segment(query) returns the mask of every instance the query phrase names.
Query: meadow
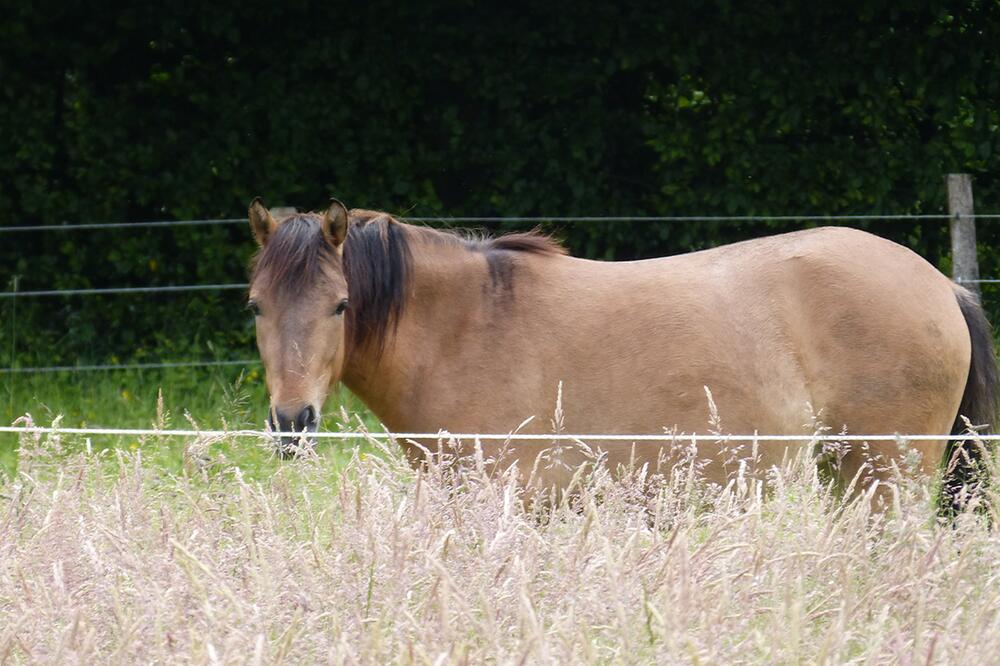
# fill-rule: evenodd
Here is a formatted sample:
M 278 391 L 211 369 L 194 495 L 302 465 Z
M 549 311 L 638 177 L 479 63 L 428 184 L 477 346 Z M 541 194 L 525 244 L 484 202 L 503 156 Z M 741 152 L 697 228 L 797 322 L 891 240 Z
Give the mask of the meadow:
M 900 481 L 897 507 L 883 515 L 872 515 L 867 501 L 846 501 L 807 460 L 795 459 L 770 473 L 766 492 L 759 479 L 738 475 L 725 489 L 701 482 L 695 465 L 681 465 L 662 478 L 631 469 L 618 482 L 600 466 L 581 479 L 577 494 L 551 505 L 524 503 L 510 476 L 493 476 L 481 457 L 461 463 L 445 455 L 420 472 L 409 467 L 393 443 L 322 443 L 313 457 L 281 462 L 253 440 L 21 436 L 18 449 L 4 439 L 5 470 L 0 495 L 0 663 L 627 663 L 985 663 L 1000 652 L 1000 540 L 997 492 L 989 490 L 978 507 L 946 523 L 931 511 L 933 487 Z M 258 427 L 266 401 L 259 376 L 229 372 L 173 372 L 19 380 L 6 395 L 11 405 L 32 407 L 34 422 L 96 425 Z M 376 426 L 348 394 L 328 403 L 354 411 L 353 427 Z

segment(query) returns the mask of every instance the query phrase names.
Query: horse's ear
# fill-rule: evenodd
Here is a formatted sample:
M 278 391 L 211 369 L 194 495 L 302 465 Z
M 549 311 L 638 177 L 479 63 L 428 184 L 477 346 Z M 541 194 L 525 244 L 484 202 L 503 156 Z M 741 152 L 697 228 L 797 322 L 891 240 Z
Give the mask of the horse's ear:
M 255 238 L 262 248 L 267 242 L 270 236 L 276 228 L 277 224 L 268 209 L 264 206 L 260 197 L 256 197 L 251 203 L 249 207 L 249 219 L 251 228 Z
M 346 238 L 349 223 L 347 210 L 343 203 L 334 198 L 331 198 L 329 207 L 325 212 L 323 217 L 324 229 L 334 246 L 340 247 Z

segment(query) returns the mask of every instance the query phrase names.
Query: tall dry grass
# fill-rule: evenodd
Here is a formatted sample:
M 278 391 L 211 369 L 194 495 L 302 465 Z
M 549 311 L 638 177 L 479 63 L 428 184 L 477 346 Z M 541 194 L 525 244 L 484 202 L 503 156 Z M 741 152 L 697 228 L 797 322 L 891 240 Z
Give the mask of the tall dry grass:
M 601 468 L 586 477 L 573 496 L 557 503 L 525 506 L 510 478 L 491 479 L 479 460 L 460 468 L 447 459 L 416 473 L 394 452 L 356 455 L 344 471 L 334 471 L 320 459 L 291 462 L 264 482 L 248 482 L 237 467 L 194 445 L 185 474 L 172 475 L 145 463 L 141 452 L 80 453 L 81 443 L 31 437 L 22 443 L 19 475 L 3 485 L 0 503 L 0 662 L 96 663 L 649 663 L 988 663 L 1000 654 L 1000 536 L 979 513 L 968 512 L 949 525 L 935 519 L 927 486 L 903 483 L 896 511 L 873 517 L 866 501 L 842 502 L 808 462 L 794 461 L 773 473 L 767 493 L 754 479 L 739 476 L 725 489 L 699 482 L 694 466 L 680 466 L 667 478 L 649 478 L 639 469 L 616 482 Z

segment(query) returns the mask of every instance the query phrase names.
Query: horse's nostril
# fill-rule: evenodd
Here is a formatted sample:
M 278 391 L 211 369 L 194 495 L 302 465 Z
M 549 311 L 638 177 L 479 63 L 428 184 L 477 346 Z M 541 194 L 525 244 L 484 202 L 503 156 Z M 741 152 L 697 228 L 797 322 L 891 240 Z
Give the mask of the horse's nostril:
M 316 413 L 314 408 L 310 405 L 302 410 L 296 420 L 296 426 L 300 429 L 310 428 L 316 425 Z

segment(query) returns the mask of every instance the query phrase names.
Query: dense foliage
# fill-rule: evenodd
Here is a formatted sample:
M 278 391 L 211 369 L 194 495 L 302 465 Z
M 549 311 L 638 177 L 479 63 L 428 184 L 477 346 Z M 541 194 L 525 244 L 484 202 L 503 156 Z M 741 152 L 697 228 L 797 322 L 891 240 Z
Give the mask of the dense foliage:
M 531 3 L 428 2 L 312 5 L 304 2 L 100 8 L 83 3 L 22 3 L 6 10 L 0 36 L 0 225 L 243 216 L 249 198 L 260 193 L 272 204 L 320 207 L 331 193 L 349 204 L 415 215 L 537 215 L 924 212 L 945 210 L 944 173 L 960 171 L 975 173 L 978 208 L 1000 211 L 1000 67 L 1000 7 L 996 2 L 923 3 L 877 8 L 871 3 Z M 20 300 L 3 302 L 4 355 L 14 334 L 21 362 L 203 357 L 209 341 L 220 356 L 246 355 L 251 333 L 238 291 L 163 296 Z M 253 245 L 246 227 L 235 225 L 154 230 L 3 234 L 0 279 L 6 289 L 17 274 L 20 289 L 242 281 Z M 793 225 L 613 223 L 556 227 L 578 254 L 606 258 L 646 256 L 693 249 Z M 877 229 L 946 264 L 946 227 L 942 222 L 881 224 Z M 992 252 L 1000 234 L 980 224 L 985 275 L 1000 272 Z

